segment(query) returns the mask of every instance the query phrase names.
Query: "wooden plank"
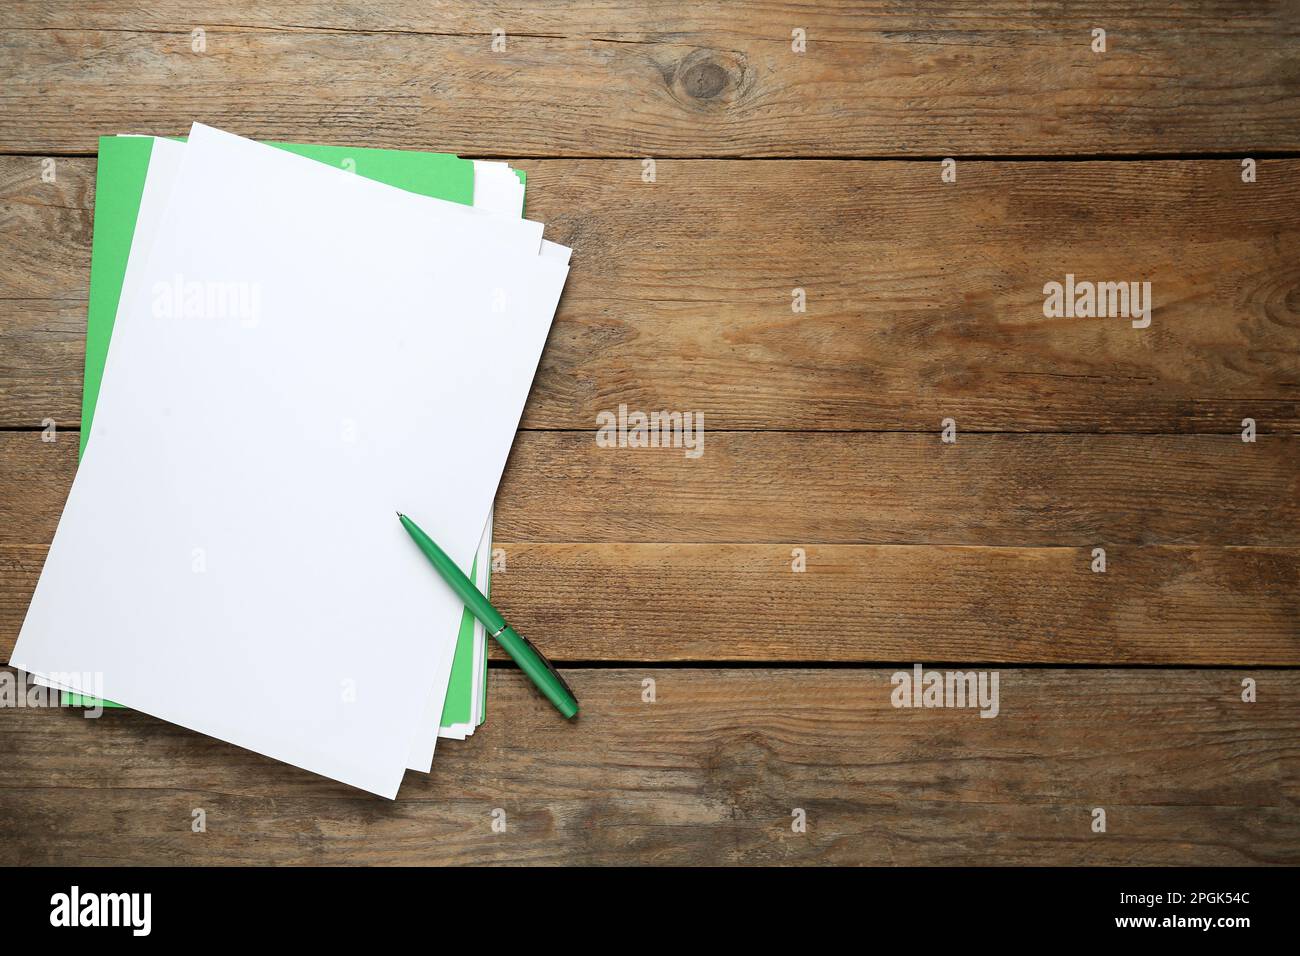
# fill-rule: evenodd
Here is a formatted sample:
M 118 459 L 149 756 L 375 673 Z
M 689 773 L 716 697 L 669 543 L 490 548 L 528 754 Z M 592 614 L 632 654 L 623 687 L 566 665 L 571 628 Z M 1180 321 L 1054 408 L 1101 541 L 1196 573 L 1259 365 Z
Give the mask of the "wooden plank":
M 652 186 L 641 181 L 639 164 L 603 161 L 529 161 L 531 215 L 548 223 L 548 235 L 575 246 L 575 263 L 524 420 L 526 428 L 593 428 L 599 412 L 618 408 L 697 410 L 714 429 L 932 430 L 950 416 L 965 430 L 1236 433 L 1247 416 L 1264 432 L 1300 430 L 1300 314 L 1293 294 L 1300 255 L 1300 160 L 1261 162 L 1256 184 L 1242 184 L 1237 162 L 961 164 L 957 184 L 942 184 L 937 163 L 663 161 Z M 80 419 L 82 307 L 88 283 L 93 162 L 58 159 L 55 184 L 43 183 L 37 157 L 1 157 L 0 164 L 0 426 L 33 426 L 49 416 L 66 425 Z M 1155 306 L 1150 329 L 1134 329 L 1126 319 L 1044 319 L 1042 286 L 1069 273 L 1095 281 L 1150 281 Z M 791 289 L 806 289 L 807 313 L 792 314 Z
M 650 7 L 632 0 L 566 0 L 539 5 L 523 0 L 481 0 L 471 8 L 454 0 L 392 0 L 386 3 L 337 4 L 328 0 L 293 0 L 290 11 L 278 0 L 170 0 L 141 7 L 114 0 L 78 0 L 74 8 L 58 0 L 34 0 L 13 11 L 6 22 L 13 29 L 86 29 L 147 31 L 187 30 L 205 20 L 218 27 L 240 23 L 261 31 L 322 29 L 346 32 L 432 32 L 431 26 L 446 35 L 478 36 L 489 32 L 484 23 L 494 20 L 511 35 L 587 36 L 599 40 L 649 43 L 667 38 L 664 26 L 670 24 L 675 35 L 714 33 L 759 36 L 756 17 L 773 20 L 786 15 L 827 40 L 866 36 L 879 29 L 902 31 L 929 28 L 969 32 L 975 27 L 1028 31 L 1046 29 L 1053 23 L 1092 24 L 1099 17 L 1126 24 L 1140 21 L 1153 28 L 1180 27 L 1194 34 L 1197 30 L 1257 30 L 1294 27 L 1291 4 L 1281 3 L 1201 2 L 1189 5 L 1137 10 L 1116 0 L 1091 0 L 1085 11 L 1064 6 L 1027 8 L 1021 2 L 899 4 L 872 9 L 844 0 L 825 0 L 814 7 L 803 7 L 785 0 L 740 0 L 727 6 L 662 2 Z
M 43 427 L 52 420 L 58 428 L 80 428 L 80 396 L 83 378 L 86 320 L 85 300 L 25 299 L 0 300 L 0 427 L 21 428 Z
M 894 709 L 889 670 L 778 670 L 613 669 L 570 672 L 584 711 L 572 725 L 558 719 L 513 670 L 493 670 L 489 721 L 466 743 L 442 742 L 432 776 L 411 774 L 393 803 L 136 713 L 110 713 L 92 721 L 66 710 L 0 710 L 0 864 L 641 863 L 645 864 L 1294 864 L 1299 862 L 1300 683 L 1292 671 L 1001 670 L 998 717 L 982 720 L 974 709 Z M 1240 701 L 1245 676 L 1258 680 L 1256 704 Z M 790 830 L 795 808 L 807 813 L 807 833 Z M 1106 833 L 1090 830 L 1096 807 L 1106 810 Z M 505 810 L 507 832 L 491 831 L 493 810 Z M 193 810 L 206 813 L 206 833 L 192 833 Z M 645 679 L 654 680 L 655 703 L 642 702 Z
M 690 460 L 681 450 L 597 448 L 592 434 L 548 432 L 519 435 L 497 500 L 496 535 L 500 540 L 535 541 L 928 544 L 1091 547 L 1130 544 L 1192 544 L 1294 546 L 1300 543 L 1300 438 L 1272 435 L 1251 444 L 1228 436 L 1160 436 L 959 434 L 955 444 L 943 445 L 938 434 L 708 433 L 702 457 Z
M 702 457 L 690 459 L 679 449 L 597 448 L 593 433 L 523 432 L 517 437 L 497 501 L 495 537 L 514 542 L 869 544 L 919 544 L 1089 548 L 1160 544 L 1280 547 L 1300 547 L 1300 437 L 1267 435 L 1250 444 L 1229 436 L 1160 436 L 959 434 L 955 445 L 943 445 L 937 435 L 886 433 L 822 434 L 707 432 Z M 0 432 L 0 545 L 45 545 L 51 539 L 75 468 L 76 436 L 61 432 L 47 443 L 40 432 Z
M 791 662 L 976 661 L 1003 663 L 1103 664 L 1300 665 L 1300 548 L 1124 547 L 1107 549 L 1107 573 L 1093 573 L 1090 549 L 824 545 L 805 548 L 807 571 L 792 573 L 792 548 L 786 545 L 542 544 L 496 542 L 506 569 L 493 576 L 493 600 L 518 629 L 541 640 L 549 656 L 556 661 L 787 661 Z M 0 661 L 8 661 L 47 550 L 43 547 L 0 546 Z
M 898 661 L 922 660 L 1126 664 L 1300 664 L 1300 549 L 1125 547 L 1108 549 L 1106 574 L 1092 573 L 1090 549 L 827 545 L 803 548 L 807 571 L 795 573 L 789 545 L 498 544 L 507 570 L 493 577 L 493 599 L 516 627 L 545 641 L 548 653 L 575 660 Z
M 811 5 L 769 0 L 709 9 L 697 3 L 644 4 L 629 0 L 547 5 L 426 3 L 340 4 L 136 3 L 97 1 L 64 8 L 37 2 L 5 11 L 6 84 L 0 94 L 0 150 L 29 152 L 93 150 L 97 134 L 148 127 L 159 133 L 179 133 L 197 118 L 253 136 L 290 139 L 307 135 L 360 144 L 425 147 L 483 154 L 644 156 L 973 155 L 1280 150 L 1300 147 L 1300 66 L 1293 54 L 1300 28 L 1296 3 L 1208 4 L 1147 9 L 1112 3 L 1072 8 L 958 3 L 869 10 L 848 0 Z M 792 52 L 793 29 L 807 30 L 807 52 Z M 1094 52 L 1092 29 L 1106 29 L 1106 53 Z M 506 30 L 506 50 L 492 53 L 493 29 Z M 206 29 L 204 52 L 194 52 L 191 30 Z

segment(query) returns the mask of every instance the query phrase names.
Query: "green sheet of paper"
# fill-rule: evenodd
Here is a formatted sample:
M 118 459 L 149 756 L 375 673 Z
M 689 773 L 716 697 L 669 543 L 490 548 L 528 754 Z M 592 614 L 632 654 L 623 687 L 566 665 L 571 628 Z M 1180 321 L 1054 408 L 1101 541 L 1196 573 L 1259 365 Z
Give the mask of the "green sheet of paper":
M 81 436 L 81 451 L 88 441 L 152 150 L 153 138 L 106 136 L 99 140 L 87 329 Z M 365 148 L 273 143 L 278 147 L 411 192 L 468 205 L 473 203 L 474 163 L 448 154 Z M 441 726 L 482 722 L 484 711 L 471 713 L 474 681 L 473 653 L 475 621 L 466 610 L 460 626 Z M 62 692 L 62 703 L 72 706 L 93 706 L 98 702 L 78 694 Z M 120 706 L 104 700 L 104 707 Z

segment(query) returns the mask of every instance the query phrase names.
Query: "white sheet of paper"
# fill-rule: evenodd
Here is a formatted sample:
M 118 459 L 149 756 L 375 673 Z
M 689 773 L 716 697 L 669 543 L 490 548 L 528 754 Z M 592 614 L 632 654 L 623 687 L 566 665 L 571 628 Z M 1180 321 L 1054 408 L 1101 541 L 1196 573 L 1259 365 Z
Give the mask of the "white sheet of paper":
M 550 256 L 509 254 L 508 219 L 430 214 L 434 203 L 289 153 L 196 125 L 152 252 L 115 328 L 90 442 L 13 655 L 13 665 L 388 797 L 396 794 L 439 650 L 431 634 L 453 635 L 462 608 L 433 574 L 392 513 L 405 509 L 465 567 L 479 539 L 567 270 Z M 496 385 L 472 415 L 459 397 L 485 378 Z M 214 305 L 256 296 L 255 318 Z M 204 306 L 183 317 L 193 287 Z
M 127 300 L 137 285 L 142 265 L 151 249 L 185 153 L 185 142 L 154 137 L 119 305 Z M 474 730 L 474 723 L 440 727 L 442 707 L 439 698 L 445 701 L 455 650 L 445 654 L 431 680 L 433 692 L 426 712 L 414 732 L 408 768 L 426 773 L 430 771 L 438 737 L 464 740 Z M 473 198 L 474 208 L 515 219 L 523 215 L 523 191 L 521 183 L 507 164 L 475 161 L 475 180 Z M 484 690 L 478 665 L 485 650 L 486 635 L 480 622 L 475 622 L 475 678 L 472 713 L 479 713 L 478 703 Z M 491 512 L 489 510 L 485 531 L 475 555 L 480 568 L 479 587 L 485 587 L 489 572 Z M 553 242 L 542 241 L 540 254 L 559 258 L 568 263 L 570 250 Z M 36 683 L 71 690 L 39 675 L 32 675 Z M 426 723 L 431 716 L 434 725 L 431 731 Z M 531 237 L 535 225 L 525 235 Z

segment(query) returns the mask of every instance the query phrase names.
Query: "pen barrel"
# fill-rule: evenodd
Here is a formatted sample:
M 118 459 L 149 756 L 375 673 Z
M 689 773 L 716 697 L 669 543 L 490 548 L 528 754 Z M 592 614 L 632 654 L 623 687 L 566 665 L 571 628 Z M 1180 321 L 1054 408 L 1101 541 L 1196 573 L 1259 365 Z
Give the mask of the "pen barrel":
M 417 525 L 403 514 L 400 519 L 404 527 L 441 576 L 476 618 L 495 632 L 506 623 L 501 615 L 479 591 L 456 563 Z
M 567 719 L 578 714 L 578 703 L 570 688 L 550 663 L 528 640 L 517 633 L 513 628 L 507 626 L 495 636 L 499 644 L 541 692 Z
M 403 526 L 449 586 L 541 692 L 567 719 L 578 713 L 578 703 L 571 689 L 542 653 L 529 641 L 509 627 L 504 618 L 478 590 L 455 562 L 414 522 L 398 513 Z

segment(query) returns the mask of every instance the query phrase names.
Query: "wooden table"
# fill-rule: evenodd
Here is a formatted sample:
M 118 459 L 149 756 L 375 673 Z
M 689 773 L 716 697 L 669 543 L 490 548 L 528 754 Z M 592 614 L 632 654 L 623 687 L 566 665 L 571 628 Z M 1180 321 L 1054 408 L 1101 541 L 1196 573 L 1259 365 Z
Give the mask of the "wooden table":
M 922 4 L 914 11 L 845 2 L 651 3 L 623 0 L 540 3 L 116 2 L 5 4 L 0 17 L 0 659 L 7 661 L 76 465 L 97 136 L 132 131 L 179 135 L 196 119 L 259 138 L 402 147 L 508 159 L 529 173 L 529 214 L 574 250 L 574 266 L 498 499 L 496 543 L 507 559 L 493 586 L 506 615 L 558 659 L 586 707 L 577 726 L 563 725 L 505 663 L 492 669 L 488 722 L 469 742 L 443 744 L 430 777 L 412 774 L 391 803 L 132 712 L 90 720 L 65 709 L 0 709 L 0 863 L 481 863 L 1263 864 L 1300 862 L 1300 55 L 1300 3 L 1192 3 L 1176 13 L 1127 5 Z M 1000 712 L 893 707 L 891 675 L 917 664 L 1000 673 Z M 1095 281 L 1151 281 L 1154 312 L 1145 330 L 1122 318 L 1044 318 L 1044 284 L 1069 275 Z M 619 407 L 703 412 L 705 452 L 597 447 L 596 415 Z

